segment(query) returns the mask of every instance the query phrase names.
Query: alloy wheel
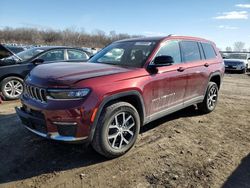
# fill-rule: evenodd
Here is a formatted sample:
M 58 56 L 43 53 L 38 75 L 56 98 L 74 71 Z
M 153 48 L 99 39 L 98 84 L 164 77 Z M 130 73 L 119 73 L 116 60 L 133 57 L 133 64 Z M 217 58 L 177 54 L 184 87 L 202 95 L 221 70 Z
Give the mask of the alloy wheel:
M 108 141 L 111 147 L 115 149 L 121 149 L 125 147 L 129 144 L 130 144 L 135 134 L 136 128 L 135 124 L 135 120 L 132 114 L 128 112 L 121 112 L 114 117 L 109 126 L 108 133 Z
M 12 98 L 17 98 L 21 95 L 23 91 L 23 87 L 22 83 L 18 80 L 10 80 L 10 81 L 6 83 L 4 87 L 4 91 L 7 97 Z
M 217 91 L 216 86 L 215 88 L 214 86 L 210 88 L 207 98 L 207 104 L 209 109 L 211 109 L 215 108 L 216 103 L 218 94 Z

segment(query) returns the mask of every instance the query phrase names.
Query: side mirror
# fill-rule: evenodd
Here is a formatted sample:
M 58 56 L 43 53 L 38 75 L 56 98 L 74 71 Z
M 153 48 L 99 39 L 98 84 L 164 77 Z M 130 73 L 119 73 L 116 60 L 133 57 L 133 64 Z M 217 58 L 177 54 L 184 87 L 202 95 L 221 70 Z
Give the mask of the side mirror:
M 171 56 L 157 56 L 154 60 L 154 64 L 152 64 L 156 67 L 169 66 L 173 64 L 174 62 L 173 57 Z
M 35 59 L 31 62 L 36 65 L 41 64 L 45 61 L 42 59 Z
M 158 73 L 158 71 L 157 67 L 169 66 L 173 64 L 174 62 L 173 57 L 171 56 L 157 56 L 154 60 L 154 64 L 150 64 L 147 68 L 147 69 L 150 73 L 154 74 Z

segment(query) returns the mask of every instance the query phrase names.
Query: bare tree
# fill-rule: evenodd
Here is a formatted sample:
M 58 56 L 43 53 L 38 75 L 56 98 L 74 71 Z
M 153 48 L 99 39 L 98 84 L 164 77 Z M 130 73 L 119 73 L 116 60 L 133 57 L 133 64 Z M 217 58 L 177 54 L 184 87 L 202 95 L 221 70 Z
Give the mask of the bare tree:
M 101 48 L 114 41 L 126 38 L 139 37 L 135 35 L 122 34 L 118 34 L 114 31 L 112 31 L 108 34 L 101 30 L 96 30 L 91 33 L 86 33 L 83 27 L 79 30 L 74 27 L 68 28 L 62 31 L 58 30 L 45 29 L 41 30 L 42 29 L 26 28 L 14 28 L 7 27 L 0 30 L 0 43 L 12 43 L 33 44 L 48 45 L 67 45 L 81 47 L 85 46 L 86 47 L 96 47 Z
M 244 47 L 245 47 L 245 43 L 240 41 L 236 42 L 234 44 L 234 51 L 243 51 Z

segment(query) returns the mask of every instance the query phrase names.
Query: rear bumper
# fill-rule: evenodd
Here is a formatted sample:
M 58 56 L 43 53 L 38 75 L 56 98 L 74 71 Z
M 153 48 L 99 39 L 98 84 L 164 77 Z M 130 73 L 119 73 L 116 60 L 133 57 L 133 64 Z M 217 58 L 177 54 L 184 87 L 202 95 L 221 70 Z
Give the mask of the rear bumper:
M 38 117 L 37 117 L 26 111 L 23 107 L 19 108 L 16 107 L 15 110 L 21 120 L 22 124 L 30 131 L 42 137 L 49 139 L 66 142 L 86 142 L 88 138 L 88 136 L 79 137 L 75 136 L 77 135 L 77 125 L 74 123 L 71 124 L 66 122 L 54 122 L 56 127 L 57 127 L 56 131 L 50 131 L 47 124 L 46 119 L 41 112 Z

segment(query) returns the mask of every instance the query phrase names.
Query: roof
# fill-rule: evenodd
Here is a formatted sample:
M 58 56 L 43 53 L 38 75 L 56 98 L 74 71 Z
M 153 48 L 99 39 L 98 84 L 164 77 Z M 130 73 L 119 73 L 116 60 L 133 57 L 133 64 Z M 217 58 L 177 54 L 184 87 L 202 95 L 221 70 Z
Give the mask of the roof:
M 157 37 L 147 37 L 135 38 L 125 39 L 117 41 L 115 42 L 126 42 L 141 41 L 157 41 L 155 42 L 160 41 L 165 38 L 167 37 L 159 36 Z
M 161 41 L 169 38 L 170 39 L 174 39 L 189 40 L 193 40 L 207 42 L 212 42 L 212 41 L 205 39 L 197 37 L 187 36 L 170 35 L 166 36 L 163 36 L 149 37 L 134 38 L 121 40 L 115 42 L 128 42 L 132 41 L 130 42 L 137 41 L 152 41 L 159 42 Z
M 245 51 L 247 52 L 239 51 L 219 51 L 222 53 L 238 53 L 245 54 L 243 53 L 247 54 L 250 53 L 250 52 Z
M 72 47 L 62 46 L 45 46 L 41 47 L 34 47 L 35 49 L 48 50 L 57 48 L 64 49 L 81 49 L 79 48 Z

